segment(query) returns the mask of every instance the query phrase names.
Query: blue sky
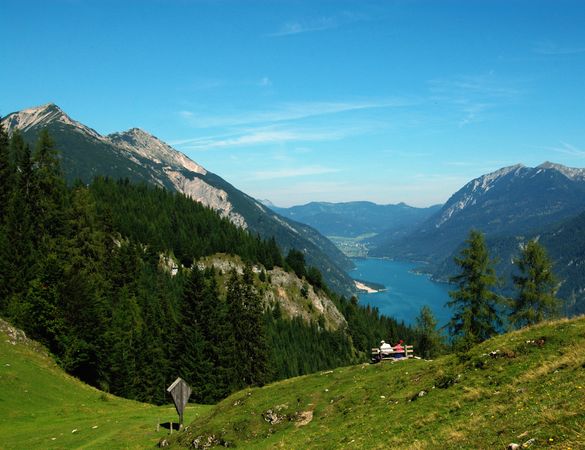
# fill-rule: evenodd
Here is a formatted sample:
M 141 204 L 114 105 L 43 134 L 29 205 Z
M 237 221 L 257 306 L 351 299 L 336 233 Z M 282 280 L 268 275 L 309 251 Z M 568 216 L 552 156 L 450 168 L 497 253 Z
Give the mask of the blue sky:
M 72 117 L 105 134 L 138 126 L 161 138 L 250 195 L 285 206 L 315 201 L 371 200 L 380 203 L 405 202 L 419 207 L 442 202 L 470 179 L 503 166 L 519 163 L 533 166 L 549 160 L 574 167 L 585 167 L 585 1 L 492 0 L 314 1 L 80 0 L 0 0 L 0 114 L 54 101 Z

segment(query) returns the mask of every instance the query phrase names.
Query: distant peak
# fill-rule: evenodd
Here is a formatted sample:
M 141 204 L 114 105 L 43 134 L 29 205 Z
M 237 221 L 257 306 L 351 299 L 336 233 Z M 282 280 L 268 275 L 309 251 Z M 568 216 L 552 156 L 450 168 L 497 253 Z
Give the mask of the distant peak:
M 45 104 L 29 108 L 21 111 L 24 113 L 26 113 L 40 111 L 51 109 L 49 110 L 57 110 L 62 111 L 55 103 L 51 102 Z
M 125 132 L 127 133 L 139 135 L 143 135 L 152 136 L 151 134 L 142 129 L 137 127 L 134 127 L 130 129 Z
M 151 134 L 142 129 L 137 127 L 133 127 L 125 131 L 117 132 L 110 134 L 109 137 L 114 139 L 129 138 L 134 139 L 138 138 L 145 139 L 154 139 L 161 141 Z
M 585 169 L 581 168 L 573 168 L 569 167 L 556 163 L 547 161 L 536 167 L 538 168 L 535 169 L 554 170 L 559 172 L 568 178 L 572 180 L 585 180 Z
M 567 169 L 567 167 L 563 165 L 557 163 L 549 162 L 551 161 L 546 161 L 538 166 L 536 167 L 539 169 L 554 169 L 558 170 L 563 169 Z
M 479 177 L 479 179 L 488 179 L 492 180 L 506 175 L 512 172 L 517 171 L 526 167 L 522 163 L 512 165 L 503 167 L 494 171 Z
M 50 102 L 45 104 L 25 109 L 8 115 L 5 119 L 9 129 L 12 130 L 17 128 L 24 131 L 37 126 L 43 127 L 55 122 L 59 122 L 71 125 L 77 128 L 87 128 L 77 122 L 73 121 L 61 108 L 54 103 Z
M 25 109 L 15 114 L 30 115 L 40 114 L 45 113 L 57 113 L 65 115 L 62 109 L 54 103 L 50 102 L 45 104 Z

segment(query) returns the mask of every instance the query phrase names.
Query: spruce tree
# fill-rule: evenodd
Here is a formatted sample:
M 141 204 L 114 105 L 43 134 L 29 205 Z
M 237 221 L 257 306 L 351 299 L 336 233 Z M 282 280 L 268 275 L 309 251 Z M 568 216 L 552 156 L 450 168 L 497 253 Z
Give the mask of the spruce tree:
M 509 319 L 511 323 L 517 327 L 521 327 L 534 324 L 555 316 L 558 312 L 559 306 L 559 301 L 556 297 L 558 283 L 552 271 L 552 264 L 544 247 L 534 240 L 530 240 L 522 249 L 520 256 L 514 262 L 521 273 L 513 277 L 514 283 L 518 290 L 518 294 L 513 302 Z
M 446 304 L 454 310 L 454 314 L 448 325 L 449 329 L 457 344 L 465 348 L 485 340 L 496 334 L 498 329 L 502 322 L 499 316 L 498 306 L 502 301 L 501 297 L 493 291 L 499 281 L 495 273 L 493 260 L 490 259 L 483 234 L 473 229 L 466 241 L 467 245 L 455 259 L 455 263 L 460 267 L 461 272 L 449 280 L 457 284 L 458 289 L 448 293 L 452 300 Z
M 227 300 L 228 306 L 228 319 L 232 325 L 234 339 L 233 356 L 234 365 L 233 369 L 235 377 L 233 388 L 238 389 L 247 386 L 260 386 L 266 383 L 270 378 L 270 372 L 268 364 L 269 353 L 265 333 L 261 300 L 253 285 L 253 276 L 251 268 L 247 265 L 241 278 L 235 271 L 231 274 L 228 284 Z
M 65 183 L 61 172 L 60 163 L 54 143 L 45 127 L 39 135 L 32 158 L 32 162 L 34 170 L 33 185 L 33 213 L 36 218 L 35 224 L 39 234 L 45 234 L 54 235 L 62 231 L 64 224 Z
M 25 143 L 20 134 L 17 130 L 11 138 L 10 147 L 10 154 L 15 170 L 14 185 L 8 201 L 8 207 L 5 226 L 5 241 L 0 249 L 2 253 L 0 257 L 3 261 L 1 277 L 3 281 L 0 294 L 5 295 L 7 299 L 11 293 L 25 292 L 28 282 L 35 277 L 35 265 L 38 260 L 37 255 L 37 242 L 39 237 L 34 232 L 34 220 L 32 208 L 32 189 L 33 171 L 29 146 Z
M 0 228 L 7 214 L 9 200 L 12 187 L 12 168 L 10 164 L 10 154 L 9 139 L 7 134 L 5 131 L 0 118 Z
M 202 402 L 208 389 L 209 375 L 213 369 L 212 362 L 205 357 L 205 341 L 202 328 L 206 319 L 202 314 L 202 306 L 204 302 L 205 290 L 203 273 L 194 265 L 186 285 L 180 308 L 180 329 L 177 342 L 176 355 L 178 374 L 192 386 L 194 400 Z

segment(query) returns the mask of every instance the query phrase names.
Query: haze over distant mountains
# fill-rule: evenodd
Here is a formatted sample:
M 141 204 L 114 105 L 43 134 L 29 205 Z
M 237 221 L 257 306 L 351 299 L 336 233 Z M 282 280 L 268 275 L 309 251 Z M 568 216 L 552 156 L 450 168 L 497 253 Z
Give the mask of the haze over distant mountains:
M 91 128 L 71 118 L 54 103 L 27 109 L 7 115 L 2 121 L 9 133 L 18 128 L 27 142 L 34 142 L 41 129 L 47 128 L 54 140 L 62 158 L 62 167 L 68 180 L 80 179 L 88 184 L 97 175 L 128 179 L 139 182 L 146 182 L 183 193 L 213 209 L 236 224 L 266 238 L 274 237 L 284 251 L 294 247 L 304 252 L 308 263 L 319 268 L 328 284 L 336 291 L 346 294 L 353 293 L 353 283 L 346 271 L 353 266 L 352 262 L 329 241 L 309 226 L 283 218 L 251 197 L 242 192 L 218 176 L 210 172 L 154 136 L 138 128 L 103 136 Z
M 380 205 L 370 202 L 360 201 L 342 203 L 312 202 L 305 205 L 295 206 L 288 208 L 270 207 L 280 214 L 291 219 L 311 225 L 326 236 L 357 237 L 368 234 L 377 234 L 382 232 L 403 234 L 407 230 L 419 225 L 426 219 L 440 208 L 440 205 L 432 206 L 428 208 L 415 208 L 402 203 L 394 205 Z

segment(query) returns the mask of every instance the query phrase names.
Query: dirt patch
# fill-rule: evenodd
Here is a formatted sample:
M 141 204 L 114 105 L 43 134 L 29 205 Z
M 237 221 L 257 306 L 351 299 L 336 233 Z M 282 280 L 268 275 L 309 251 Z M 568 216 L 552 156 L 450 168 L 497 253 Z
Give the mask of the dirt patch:
M 308 424 L 312 421 L 313 417 L 313 411 L 309 410 L 310 411 L 305 411 L 297 413 L 296 416 L 295 420 L 296 424 L 295 424 L 297 427 L 304 426 Z

